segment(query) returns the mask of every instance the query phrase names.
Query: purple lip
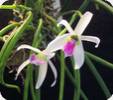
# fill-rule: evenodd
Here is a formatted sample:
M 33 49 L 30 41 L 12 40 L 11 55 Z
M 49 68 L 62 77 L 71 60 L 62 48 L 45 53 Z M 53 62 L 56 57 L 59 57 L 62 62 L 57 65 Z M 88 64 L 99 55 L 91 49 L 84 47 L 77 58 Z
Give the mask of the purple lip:
M 73 40 L 68 41 L 64 47 L 64 52 L 66 57 L 74 55 L 73 54 L 73 53 L 75 46 L 76 41 L 72 39 Z
M 45 62 L 45 61 L 40 59 L 34 54 L 32 54 L 29 59 L 31 63 L 37 65 L 44 64 Z

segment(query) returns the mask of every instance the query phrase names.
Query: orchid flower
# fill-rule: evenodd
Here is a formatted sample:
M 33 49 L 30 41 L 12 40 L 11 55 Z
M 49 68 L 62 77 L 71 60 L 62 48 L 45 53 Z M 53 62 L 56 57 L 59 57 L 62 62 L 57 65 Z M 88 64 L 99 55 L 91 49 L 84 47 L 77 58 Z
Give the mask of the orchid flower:
M 0 6 L 7 1 L 9 0 L 0 0 Z
M 113 94 L 111 97 L 106 100 L 113 100 Z
M 55 80 L 54 81 L 51 85 L 52 88 L 54 85 L 55 85 L 57 77 L 57 73 L 56 69 L 54 65 L 51 61 L 50 59 L 54 57 L 55 53 L 52 53 L 46 50 L 41 51 L 38 49 L 28 45 L 24 44 L 20 46 L 17 48 L 17 51 L 23 49 L 29 49 L 35 52 L 36 53 L 37 53 L 37 55 L 35 54 L 31 54 L 29 58 L 20 65 L 17 71 L 16 78 L 16 80 L 19 74 L 23 69 L 24 68 L 29 64 L 39 65 L 37 66 L 39 66 L 37 82 L 36 83 L 36 89 L 39 89 L 45 79 L 47 72 L 48 66 L 48 62 L 50 66 L 52 71 L 53 71 L 54 76 Z
M 74 30 L 71 27 L 69 23 L 65 20 L 61 20 L 58 24 L 59 25 L 64 25 L 69 32 L 69 33 L 62 35 L 58 36 L 50 43 L 48 45 L 46 49 L 48 51 L 53 52 L 57 50 L 63 50 L 65 55 L 65 57 L 73 56 L 75 63 L 75 64 L 74 68 L 77 69 L 78 69 L 83 65 L 84 61 L 84 51 L 82 41 L 87 41 L 91 42 L 96 43 L 95 47 L 97 48 L 100 42 L 100 39 L 94 36 L 86 36 L 82 35 L 84 31 L 88 25 L 93 15 L 91 12 L 87 12 L 83 15 L 82 15 L 77 25 Z
M 108 2 L 113 6 L 113 0 L 105 0 Z
M 2 95 L 0 91 L 0 100 L 6 100 Z

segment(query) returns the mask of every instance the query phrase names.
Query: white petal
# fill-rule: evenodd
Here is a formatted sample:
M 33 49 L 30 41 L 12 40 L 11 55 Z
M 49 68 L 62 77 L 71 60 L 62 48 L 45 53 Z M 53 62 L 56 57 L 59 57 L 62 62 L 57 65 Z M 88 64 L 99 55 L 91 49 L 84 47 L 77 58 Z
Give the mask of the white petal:
M 48 65 L 47 67 L 47 62 L 45 63 L 40 65 L 39 68 L 37 80 L 35 88 L 38 89 L 40 88 L 45 79 L 47 73 Z
M 54 77 L 54 81 L 51 85 L 52 88 L 56 83 L 57 77 L 57 71 L 53 63 L 49 60 L 50 61 L 48 61 L 51 68 L 53 72 Z
M 2 95 L 0 91 L 0 100 L 6 100 Z
M 93 15 L 91 12 L 87 12 L 83 15 L 82 16 L 79 21 L 76 27 L 75 28 L 74 33 L 76 34 L 80 34 L 81 35 L 84 31 L 88 25 Z
M 37 53 L 41 53 L 41 51 L 40 50 L 29 45 L 23 44 L 24 45 L 20 45 L 17 49 L 18 52 L 20 49 L 29 49 Z
M 47 51 L 45 52 L 51 53 L 61 49 L 63 49 L 64 46 L 67 40 L 67 38 L 71 35 L 69 34 L 66 34 L 59 36 L 54 39 L 54 40 L 50 42 L 45 50 Z
M 106 100 L 113 100 L 113 93 L 112 96 Z
M 61 20 L 58 24 L 58 27 L 60 25 L 64 25 L 68 31 L 69 33 L 73 33 L 74 32 L 69 23 L 65 20 Z
M 0 0 L 0 6 L 5 2 L 9 0 Z
M 15 79 L 16 80 L 21 71 L 31 62 L 28 60 L 27 60 L 23 62 L 19 67 L 17 71 L 17 73 Z
M 84 51 L 82 43 L 81 43 L 75 47 L 73 56 L 74 58 L 75 64 L 74 68 L 76 69 L 80 69 L 82 66 L 84 62 Z
M 82 40 L 91 42 L 96 43 L 95 48 L 97 48 L 98 47 L 100 43 L 100 39 L 98 37 L 92 36 L 83 36 L 82 34 L 81 39 Z
M 108 1 L 113 7 L 113 0 L 105 0 Z

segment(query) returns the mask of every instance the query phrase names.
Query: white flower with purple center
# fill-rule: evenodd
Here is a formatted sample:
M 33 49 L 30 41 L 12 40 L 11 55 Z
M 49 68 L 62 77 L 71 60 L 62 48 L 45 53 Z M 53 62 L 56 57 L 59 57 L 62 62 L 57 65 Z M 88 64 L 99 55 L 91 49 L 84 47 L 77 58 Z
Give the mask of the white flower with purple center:
M 37 66 L 39 66 L 38 75 L 36 85 L 36 89 L 39 89 L 43 82 L 44 82 L 47 72 L 48 66 L 48 62 L 50 66 L 52 71 L 53 71 L 54 79 L 55 77 L 53 84 L 52 82 L 51 87 L 53 87 L 55 85 L 57 77 L 57 73 L 56 69 L 54 65 L 51 61 L 50 59 L 54 57 L 55 53 L 52 53 L 46 50 L 40 51 L 40 50 L 29 45 L 24 44 L 20 46 L 16 49 L 18 50 L 25 49 L 29 49 L 35 52 L 36 53 L 38 54 L 31 54 L 29 58 L 20 65 L 17 71 L 16 78 L 15 78 L 16 80 L 18 76 L 23 69 L 29 64 L 33 64 Z
M 0 0 L 0 6 L 7 1 L 9 0 Z
M 65 20 L 61 20 L 58 24 L 59 25 L 64 25 L 67 29 L 69 33 L 56 37 L 51 43 L 49 43 L 46 49 L 47 51 L 54 52 L 58 50 L 63 50 L 65 55 L 65 57 L 72 56 L 73 56 L 75 63 L 75 67 L 73 68 L 78 69 L 83 65 L 84 61 L 84 51 L 82 41 L 87 41 L 91 42 L 96 43 L 95 47 L 99 47 L 98 46 L 100 42 L 100 39 L 98 37 L 92 36 L 86 36 L 82 35 L 84 31 L 88 25 L 93 15 L 91 12 L 87 12 L 83 15 L 82 15 L 77 25 L 74 30 L 71 27 L 69 23 Z

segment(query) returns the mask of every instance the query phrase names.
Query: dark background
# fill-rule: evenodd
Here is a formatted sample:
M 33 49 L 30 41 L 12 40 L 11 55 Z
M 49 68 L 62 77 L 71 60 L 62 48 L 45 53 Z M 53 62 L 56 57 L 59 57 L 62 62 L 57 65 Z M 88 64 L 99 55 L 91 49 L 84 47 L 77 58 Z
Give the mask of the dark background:
M 84 42 L 84 49 L 109 61 L 113 63 L 113 15 L 109 14 L 108 12 L 101 8 L 99 9 L 101 10 L 96 10 L 95 5 L 91 4 L 87 9 L 87 11 L 91 11 L 94 15 L 92 20 L 88 27 L 85 31 L 84 34 L 97 36 L 98 37 L 101 39 L 101 42 L 98 48 L 94 49 L 94 44 L 88 42 Z M 84 66 L 80 69 L 81 73 L 81 86 L 84 91 L 89 98 L 89 100 L 106 100 L 104 95 L 94 77 L 90 71 L 89 71 L 88 67 L 84 64 Z M 59 78 L 56 85 L 52 88 L 50 88 L 50 84 L 51 84 L 53 78 L 51 73 L 49 69 L 49 71 L 46 80 L 41 88 L 42 90 L 42 100 L 58 100 L 58 90 Z M 109 89 L 112 94 L 113 92 L 113 86 L 112 81 L 113 83 L 113 70 L 106 68 L 107 67 L 96 63 L 93 64 L 95 64 L 97 69 L 104 80 Z M 7 98 L 7 100 L 11 100 L 15 98 L 15 100 L 22 100 L 22 95 L 20 94 L 16 91 L 12 89 L 8 89 L 2 86 L 1 85 L 0 89 L 3 95 L 3 96 Z M 0 10 L 0 29 L 8 24 L 8 21 L 13 18 L 11 17 L 13 16 L 11 11 L 5 10 Z M 64 100 L 72 100 L 73 96 L 73 86 L 71 82 L 69 80 L 67 76 L 66 75 L 65 82 L 65 87 Z M 69 2 L 64 4 L 64 1 L 62 0 L 62 4 L 65 8 L 66 11 L 71 10 L 78 9 L 80 6 L 82 2 L 82 0 L 64 0 L 66 1 L 68 1 Z M 23 86 L 21 82 L 21 80 L 17 81 L 13 81 L 14 75 L 10 74 L 8 74 L 8 69 L 6 69 L 5 79 L 6 79 L 8 83 L 14 83 L 19 85 L 22 89 L 23 91 Z M 64 17 L 64 18 L 68 20 L 71 16 L 71 14 Z M 58 61 L 57 65 L 58 73 L 60 68 L 60 65 Z M 66 64 L 70 65 L 69 62 Z M 70 70 L 72 69 L 70 68 L 69 68 Z M 57 74 L 59 75 L 61 73 Z

